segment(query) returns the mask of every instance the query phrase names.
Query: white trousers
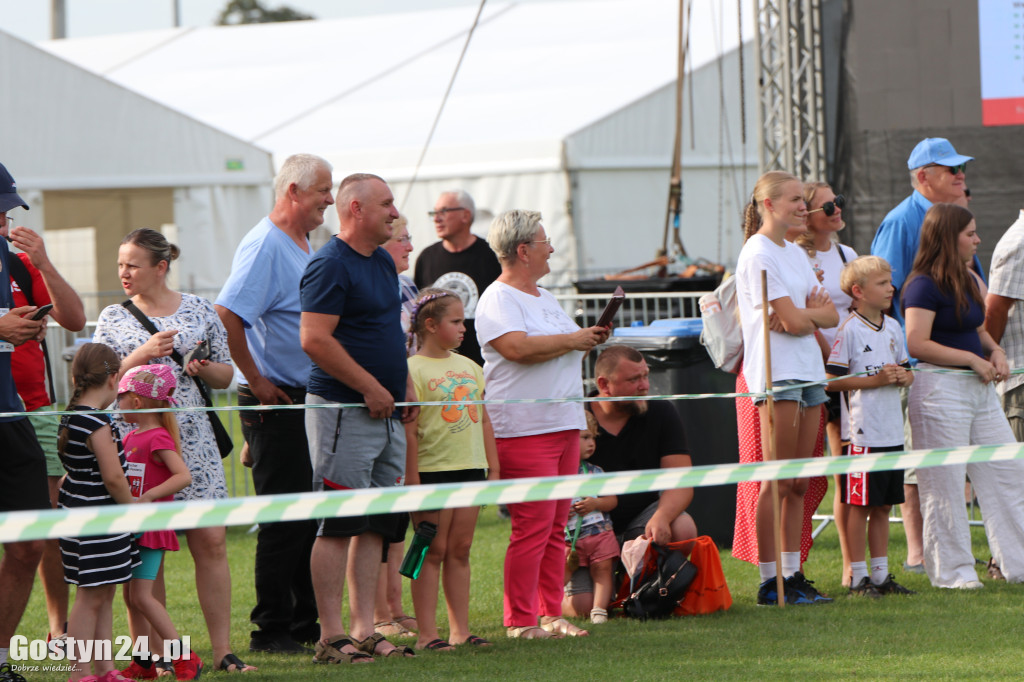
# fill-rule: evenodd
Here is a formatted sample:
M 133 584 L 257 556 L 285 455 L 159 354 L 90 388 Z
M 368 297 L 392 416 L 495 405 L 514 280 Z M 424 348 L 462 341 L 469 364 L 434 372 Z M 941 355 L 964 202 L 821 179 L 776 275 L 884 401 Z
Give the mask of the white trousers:
M 923 523 L 924 564 L 931 583 L 937 587 L 955 587 L 977 579 L 964 496 L 965 474 L 969 476 L 977 495 L 992 556 L 1009 582 L 1024 582 L 1024 468 L 1024 459 L 918 468 L 917 475 Z M 908 409 L 915 449 L 1015 443 L 1014 435 L 1004 414 L 994 386 L 981 383 L 976 376 L 917 372 L 910 393 Z M 919 368 L 934 369 L 932 365 L 921 363 Z

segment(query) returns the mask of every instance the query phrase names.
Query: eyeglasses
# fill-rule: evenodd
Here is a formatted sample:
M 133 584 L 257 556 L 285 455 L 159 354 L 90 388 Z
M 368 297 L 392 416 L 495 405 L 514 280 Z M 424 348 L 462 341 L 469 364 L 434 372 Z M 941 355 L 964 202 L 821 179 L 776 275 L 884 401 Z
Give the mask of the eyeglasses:
M 402 243 L 411 244 L 412 238 L 411 240 L 411 236 L 407 234 L 408 235 L 406 235 L 395 240 L 398 243 Z
M 843 209 L 845 206 L 845 197 L 841 194 L 835 196 L 833 201 L 826 202 L 820 207 L 816 209 L 810 210 L 806 213 L 810 214 L 819 211 L 823 211 L 825 216 L 830 217 L 835 214 L 836 209 Z
M 934 167 L 942 167 L 947 168 L 952 175 L 956 175 L 960 173 L 964 173 L 966 169 L 966 162 L 953 166 L 947 166 L 942 164 L 934 163 L 925 165 L 925 168 Z
M 552 245 L 551 244 L 551 240 L 552 239 L 548 238 L 544 240 L 533 240 L 529 243 L 540 244 L 544 244 L 548 246 Z
M 433 210 L 428 212 L 428 216 L 432 218 L 438 215 L 444 216 L 446 214 L 451 212 L 467 210 L 466 208 L 462 207 L 451 207 L 437 210 Z

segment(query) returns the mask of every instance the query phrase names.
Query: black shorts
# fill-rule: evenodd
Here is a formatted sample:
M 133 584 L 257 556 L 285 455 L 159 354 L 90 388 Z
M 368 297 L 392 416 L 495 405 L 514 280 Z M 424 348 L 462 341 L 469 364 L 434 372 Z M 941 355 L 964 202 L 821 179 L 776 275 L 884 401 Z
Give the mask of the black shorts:
M 903 487 L 903 469 L 877 472 L 853 472 L 840 475 L 840 489 L 842 502 L 855 506 L 870 507 L 877 507 L 901 504 L 905 501 Z M 844 456 L 853 456 L 886 452 L 899 452 L 905 450 L 903 445 L 880 447 L 866 447 L 849 444 L 844 448 Z
M 487 476 L 487 471 L 484 469 L 467 469 L 463 470 L 452 470 L 446 471 L 424 472 L 419 473 L 421 484 L 442 484 L 449 483 L 480 482 L 485 481 Z
M 51 508 L 48 488 L 46 464 L 44 454 L 36 438 L 35 432 L 27 417 L 12 421 L 0 422 L 0 486 L 4 492 L 0 497 L 0 512 L 43 509 Z

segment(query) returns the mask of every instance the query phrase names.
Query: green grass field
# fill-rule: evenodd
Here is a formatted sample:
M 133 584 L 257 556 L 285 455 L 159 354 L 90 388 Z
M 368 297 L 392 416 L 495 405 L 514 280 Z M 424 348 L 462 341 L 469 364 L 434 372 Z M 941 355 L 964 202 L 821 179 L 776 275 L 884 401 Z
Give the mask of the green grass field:
M 1024 648 L 1021 644 L 1022 587 L 982 578 L 986 589 L 970 592 L 932 589 L 924 576 L 903 574 L 899 569 L 906 554 L 901 526 L 894 525 L 890 559 L 899 581 L 919 593 L 911 597 L 889 597 L 879 601 L 847 597 L 839 584 L 840 560 L 834 525 L 829 527 L 817 541 L 804 570 L 822 591 L 837 598 L 830 606 L 780 608 L 755 606 L 758 577 L 756 567 L 731 558 L 727 549 L 722 552 L 723 567 L 735 602 L 731 610 L 712 615 L 643 623 L 619 619 L 593 628 L 589 638 L 529 642 L 507 639 L 501 623 L 502 597 L 501 571 L 509 523 L 498 519 L 494 507 L 483 510 L 474 545 L 471 625 L 474 632 L 496 643 L 489 649 L 462 647 L 456 652 L 421 653 L 416 659 L 379 659 L 370 665 L 315 666 L 305 657 L 248 653 L 248 614 L 253 602 L 252 567 L 255 537 L 244 528 L 229 528 L 229 553 L 233 581 L 232 638 L 237 654 L 260 668 L 253 679 L 282 680 L 369 679 L 380 680 L 571 680 L 758 679 L 1018 679 L 1024 670 Z M 167 554 L 169 609 L 181 633 L 191 635 L 193 646 L 211 667 L 202 676 L 213 675 L 208 638 L 195 596 L 191 562 L 184 544 L 181 552 Z M 18 632 L 30 638 L 46 637 L 44 596 L 38 582 Z M 987 560 L 989 554 L 982 529 L 974 528 L 974 555 Z M 115 605 L 115 634 L 128 634 L 121 602 Z M 67 674 L 27 672 L 27 680 L 66 680 Z M 413 612 L 406 592 L 407 611 Z

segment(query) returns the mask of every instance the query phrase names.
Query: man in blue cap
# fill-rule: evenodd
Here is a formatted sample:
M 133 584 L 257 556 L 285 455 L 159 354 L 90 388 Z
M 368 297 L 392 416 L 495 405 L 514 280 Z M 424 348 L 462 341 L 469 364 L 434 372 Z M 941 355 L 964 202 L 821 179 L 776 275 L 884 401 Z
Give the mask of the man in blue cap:
M 0 505 L 0 512 L 49 508 L 45 459 L 30 422 L 25 416 L 0 417 Z M 7 664 L 9 644 L 28 602 L 37 567 L 45 545 L 43 541 L 4 542 L 4 554 L 0 566 L 0 681 L 24 679 Z M 41 336 L 45 322 L 28 319 L 36 306 L 14 307 L 11 288 L 6 279 L 11 256 L 5 239 L 0 239 L 0 274 L 3 278 L 0 288 L 0 412 L 22 412 L 22 405 L 15 388 L 11 368 L 11 357 L 16 346 Z M 19 206 L 29 209 L 28 204 L 18 195 L 15 182 L 5 167 L 0 163 L 0 230 L 8 227 L 7 212 Z
M 893 303 L 894 315 L 901 325 L 905 326 L 900 304 L 900 291 L 911 269 L 919 246 L 920 230 L 926 212 L 935 203 L 957 203 L 966 207 L 965 165 L 974 158 L 958 154 L 950 142 L 944 138 L 926 138 L 917 144 L 909 156 L 908 164 L 913 193 L 890 211 L 879 226 L 871 246 L 871 253 L 887 260 L 892 268 L 894 292 Z M 975 269 L 981 274 L 980 260 L 975 256 Z
M 871 253 L 887 260 L 892 268 L 892 282 L 895 289 L 892 302 L 894 317 L 905 327 L 900 301 L 901 290 L 911 270 L 919 246 L 921 226 L 927 211 L 934 203 L 955 203 L 967 207 L 965 175 L 966 164 L 974 158 L 958 154 L 950 142 L 944 138 L 926 138 L 917 144 L 907 159 L 913 193 L 890 211 L 879 226 L 871 246 Z M 903 570 L 924 574 L 922 533 L 923 525 L 915 470 L 907 469 L 904 478 L 905 503 L 901 507 L 907 541 L 907 557 Z M 974 268 L 981 275 L 980 260 L 974 255 Z M 904 411 L 906 406 L 906 390 L 903 394 Z M 907 433 L 907 448 L 911 446 Z

